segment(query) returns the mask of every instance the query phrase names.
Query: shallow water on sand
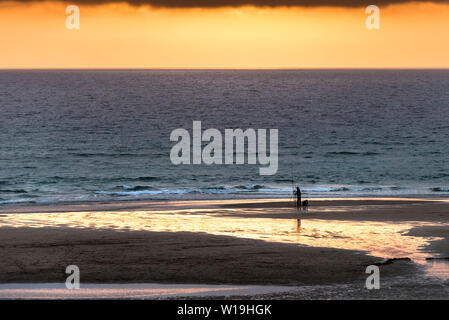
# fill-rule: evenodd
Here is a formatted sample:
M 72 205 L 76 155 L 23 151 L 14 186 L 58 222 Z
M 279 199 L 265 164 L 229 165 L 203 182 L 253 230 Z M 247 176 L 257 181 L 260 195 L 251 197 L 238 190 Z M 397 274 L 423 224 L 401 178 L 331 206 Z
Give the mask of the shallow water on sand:
M 30 283 L 26 284 L 0 284 L 0 299 L 145 299 L 183 297 L 195 297 L 248 296 L 292 291 L 294 287 L 278 286 L 261 286 L 251 285 L 247 286 L 237 285 L 223 285 L 169 284 L 146 283 L 138 284 L 134 283 L 126 284 L 81 284 L 80 289 L 76 290 L 67 290 L 65 284 L 61 283 Z
M 448 224 L 431 222 L 386 222 L 307 219 L 301 218 L 309 213 L 299 212 L 292 208 L 223 208 L 211 207 L 208 201 L 202 207 L 200 202 L 188 208 L 178 203 L 178 208 L 171 203 L 165 208 L 161 205 L 160 210 L 154 209 L 150 211 L 107 211 L 85 212 L 41 213 L 7 214 L 0 217 L 0 226 L 25 227 L 58 227 L 108 229 L 123 231 L 134 230 L 160 232 L 199 232 L 211 234 L 285 243 L 293 243 L 316 247 L 324 247 L 364 251 L 382 259 L 408 257 L 425 268 L 428 275 L 449 279 L 449 263 L 442 261 L 426 261 L 425 258 L 436 254 L 424 250 L 430 241 L 439 239 L 434 237 L 418 237 L 406 235 L 410 229 L 415 227 L 436 225 L 449 226 Z M 290 212 L 294 218 L 286 219 L 255 217 L 260 212 L 266 213 L 270 211 L 277 212 Z

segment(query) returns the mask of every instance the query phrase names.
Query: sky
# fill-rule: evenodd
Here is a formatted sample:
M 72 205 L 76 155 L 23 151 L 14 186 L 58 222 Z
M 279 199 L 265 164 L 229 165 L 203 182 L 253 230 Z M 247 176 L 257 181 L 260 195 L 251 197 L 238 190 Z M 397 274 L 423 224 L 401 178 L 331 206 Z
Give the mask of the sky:
M 373 0 L 365 3 L 361 0 L 208 0 L 130 0 L 124 3 L 113 0 L 84 0 L 69 2 L 24 1 L 8 2 L 0 0 L 0 68 L 449 68 L 449 2 L 416 2 L 410 3 L 399 0 Z M 80 8 L 80 29 L 70 30 L 66 28 L 66 7 L 72 3 Z M 365 7 L 373 4 L 380 7 L 380 29 L 366 29 L 365 21 L 369 15 L 365 11 Z

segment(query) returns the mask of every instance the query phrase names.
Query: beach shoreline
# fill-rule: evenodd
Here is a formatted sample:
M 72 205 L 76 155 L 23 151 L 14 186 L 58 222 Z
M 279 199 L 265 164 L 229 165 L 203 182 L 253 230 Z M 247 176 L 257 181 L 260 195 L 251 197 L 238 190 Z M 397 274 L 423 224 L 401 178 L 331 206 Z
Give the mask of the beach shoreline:
M 246 198 L 235 198 L 193 199 L 146 199 L 124 200 L 95 201 L 43 202 L 23 202 L 3 204 L 0 207 L 0 214 L 17 213 L 73 212 L 90 211 L 106 211 L 113 210 L 117 211 L 140 210 L 155 210 L 165 207 L 169 209 L 176 207 L 194 207 L 199 206 L 216 207 L 216 206 L 244 208 L 257 207 L 263 208 L 290 207 L 296 207 L 296 203 L 294 199 L 290 197 L 250 197 Z M 309 197 L 308 200 L 311 204 L 312 208 L 335 205 L 340 206 L 368 205 L 413 204 L 444 203 L 449 203 L 449 198 L 431 197 L 387 197 L 383 196 L 379 197 L 369 196 L 365 197 Z
M 80 266 L 82 283 L 140 283 L 242 285 L 276 285 L 297 287 L 312 286 L 337 286 L 348 285 L 362 289 L 367 276 L 365 270 L 367 265 L 378 264 L 384 281 L 410 277 L 417 286 L 429 276 L 423 273 L 423 265 L 416 264 L 413 254 L 421 259 L 446 257 L 449 253 L 445 250 L 449 235 L 444 227 L 449 224 L 449 202 L 445 200 L 414 199 L 311 199 L 309 210 L 297 210 L 291 200 L 236 200 L 116 203 L 101 204 L 88 210 L 90 204 L 72 204 L 55 207 L 23 206 L 3 207 L 0 216 L 0 256 L 6 257 L 0 261 L 0 283 L 34 283 L 65 282 L 65 266 L 73 264 Z M 385 248 L 375 251 L 370 230 L 379 234 L 378 243 Z M 398 261 L 383 265 L 382 261 L 394 258 L 408 258 L 408 252 L 413 261 Z M 440 280 L 442 284 L 438 296 L 447 288 L 447 280 Z M 293 230 L 293 223 L 298 223 L 298 230 Z M 397 247 L 390 248 L 389 240 Z

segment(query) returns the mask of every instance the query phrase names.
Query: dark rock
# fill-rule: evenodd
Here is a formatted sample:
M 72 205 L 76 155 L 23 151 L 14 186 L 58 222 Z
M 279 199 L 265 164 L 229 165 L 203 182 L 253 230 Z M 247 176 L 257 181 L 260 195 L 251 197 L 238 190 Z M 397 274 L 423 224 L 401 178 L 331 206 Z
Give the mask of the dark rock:
M 384 265 L 388 265 L 398 261 L 405 261 L 410 262 L 411 260 L 410 258 L 406 257 L 402 258 L 394 258 L 386 259 L 385 261 L 374 263 L 373 265 L 379 266 Z

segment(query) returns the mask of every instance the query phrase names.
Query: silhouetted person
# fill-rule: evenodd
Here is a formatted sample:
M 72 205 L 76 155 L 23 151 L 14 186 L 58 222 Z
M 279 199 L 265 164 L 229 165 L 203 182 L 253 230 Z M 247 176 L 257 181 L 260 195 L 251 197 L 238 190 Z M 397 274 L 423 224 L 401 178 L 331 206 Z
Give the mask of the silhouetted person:
M 302 206 L 301 196 L 301 192 L 299 187 L 297 185 L 295 193 L 297 197 L 297 206 L 300 207 Z

